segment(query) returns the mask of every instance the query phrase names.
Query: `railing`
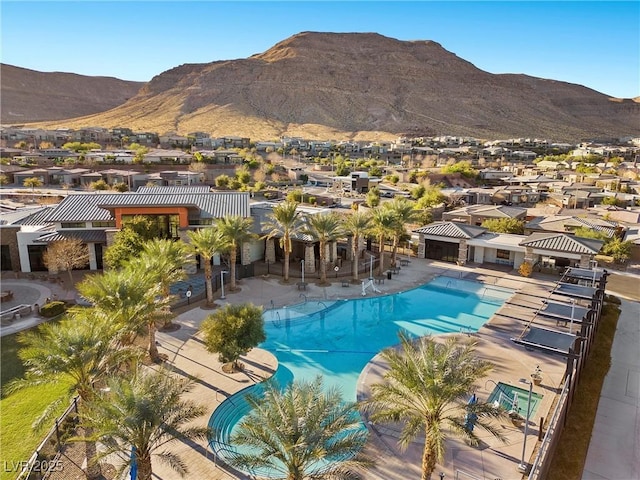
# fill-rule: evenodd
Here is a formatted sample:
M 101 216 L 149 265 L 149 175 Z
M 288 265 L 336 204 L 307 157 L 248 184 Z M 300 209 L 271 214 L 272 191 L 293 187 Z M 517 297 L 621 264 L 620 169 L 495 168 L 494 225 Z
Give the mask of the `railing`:
M 61 427 L 68 421 L 74 421 L 68 418 L 72 414 L 78 416 L 78 403 L 79 397 L 77 396 L 72 399 L 70 404 L 60 417 L 56 419 L 52 427 L 26 463 L 16 480 L 39 480 L 46 477 L 52 470 L 42 468 L 45 463 L 48 459 L 52 458 L 50 453 L 54 453 L 53 458 L 57 458 L 62 450 L 63 442 Z M 48 461 L 48 465 L 52 468 L 56 466 L 58 462 L 52 461 Z M 54 443 L 55 444 L 55 452 L 47 452 Z
M 569 381 L 566 381 L 561 392 L 558 402 L 549 422 L 545 435 L 541 443 L 531 469 L 528 479 L 533 480 L 541 479 L 545 478 L 548 470 L 550 461 L 564 424 L 563 420 L 566 414 L 568 407 L 568 403 Z

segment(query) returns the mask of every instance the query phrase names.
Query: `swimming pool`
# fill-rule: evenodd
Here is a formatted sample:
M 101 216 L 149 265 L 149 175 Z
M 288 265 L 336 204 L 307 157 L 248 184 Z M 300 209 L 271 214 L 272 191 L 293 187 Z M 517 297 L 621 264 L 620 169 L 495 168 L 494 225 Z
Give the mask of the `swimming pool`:
M 390 295 L 339 301 L 310 301 L 278 309 L 268 309 L 264 313 L 266 340 L 260 347 L 273 353 L 278 359 L 278 369 L 274 377 L 282 387 L 295 378 L 310 380 L 322 373 L 326 386 L 338 386 L 347 401 L 356 401 L 356 385 L 360 373 L 370 360 L 383 349 L 398 343 L 398 332 L 403 330 L 414 336 L 460 332 L 468 333 L 477 331 L 513 293 L 512 290 L 449 277 L 438 277 L 428 283 L 415 289 Z M 243 397 L 248 393 L 259 393 L 261 387 L 257 385 L 239 392 L 223 402 L 212 414 L 209 425 L 214 432 L 209 445 L 220 458 L 234 454 L 229 439 L 237 423 L 249 410 Z

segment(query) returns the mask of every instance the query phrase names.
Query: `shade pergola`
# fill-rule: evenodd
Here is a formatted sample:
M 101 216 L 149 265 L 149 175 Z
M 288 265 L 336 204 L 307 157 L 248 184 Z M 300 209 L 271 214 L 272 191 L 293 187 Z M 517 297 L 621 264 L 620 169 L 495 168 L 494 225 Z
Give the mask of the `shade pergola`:
M 568 267 L 564 275 L 565 277 L 578 279 L 599 281 L 603 276 L 607 274 L 606 270 L 590 269 L 575 267 Z
M 538 327 L 531 326 L 519 337 L 510 339 L 515 343 L 521 344 L 526 347 L 564 355 L 569 355 L 577 337 L 577 335 L 565 333 Z
M 554 294 L 561 295 L 577 299 L 587 300 L 591 300 L 594 298 L 597 288 L 565 283 L 558 283 L 552 293 Z
M 568 322 L 572 321 L 576 323 L 582 323 L 585 319 L 590 309 L 578 305 L 574 305 L 547 300 L 542 308 L 538 312 L 539 315 L 545 317 L 554 319 L 559 322 Z

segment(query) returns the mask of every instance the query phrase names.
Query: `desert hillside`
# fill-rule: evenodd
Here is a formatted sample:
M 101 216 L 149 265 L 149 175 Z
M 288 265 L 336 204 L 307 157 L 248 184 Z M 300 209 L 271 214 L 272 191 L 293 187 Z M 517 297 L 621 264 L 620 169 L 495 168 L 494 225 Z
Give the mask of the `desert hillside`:
M 56 72 L 48 73 L 40 72 L 5 64 L 0 64 L 0 121 L 4 124 L 20 124 L 37 121 L 62 119 L 82 116 L 102 112 L 121 105 L 137 93 L 144 83 L 121 80 L 109 77 L 95 77 Z
M 373 33 L 338 34 L 305 32 L 284 40 L 263 53 L 244 59 L 178 66 L 155 77 L 127 102 L 109 111 L 72 120 L 46 123 L 50 127 L 73 127 L 100 125 L 105 127 L 128 126 L 136 130 L 185 133 L 202 130 L 215 135 L 240 135 L 263 139 L 275 138 L 281 135 L 297 135 L 312 138 L 350 138 L 357 139 L 392 138 L 404 133 L 468 135 L 484 138 L 537 137 L 565 140 L 640 134 L 640 103 L 630 99 L 613 99 L 584 86 L 514 74 L 489 74 L 432 41 L 400 41 Z

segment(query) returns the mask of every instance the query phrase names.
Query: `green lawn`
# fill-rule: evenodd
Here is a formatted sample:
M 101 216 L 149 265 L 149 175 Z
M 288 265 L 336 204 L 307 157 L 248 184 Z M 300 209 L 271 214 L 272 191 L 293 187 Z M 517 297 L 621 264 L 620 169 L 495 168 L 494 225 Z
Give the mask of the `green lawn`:
M 2 459 L 6 468 L 2 469 L 0 480 L 14 480 L 18 472 L 6 472 L 14 462 L 27 461 L 46 434 L 49 427 L 45 427 L 42 431 L 34 432 L 31 426 L 48 405 L 57 399 L 67 395 L 68 387 L 68 382 L 59 382 L 55 384 L 28 388 L 4 397 L 4 388 L 7 382 L 23 375 L 24 369 L 17 355 L 19 347 L 15 334 L 1 338 L 0 376 L 3 395 L 0 401 L 0 450 Z M 60 414 L 67 406 L 66 402 L 60 409 Z

